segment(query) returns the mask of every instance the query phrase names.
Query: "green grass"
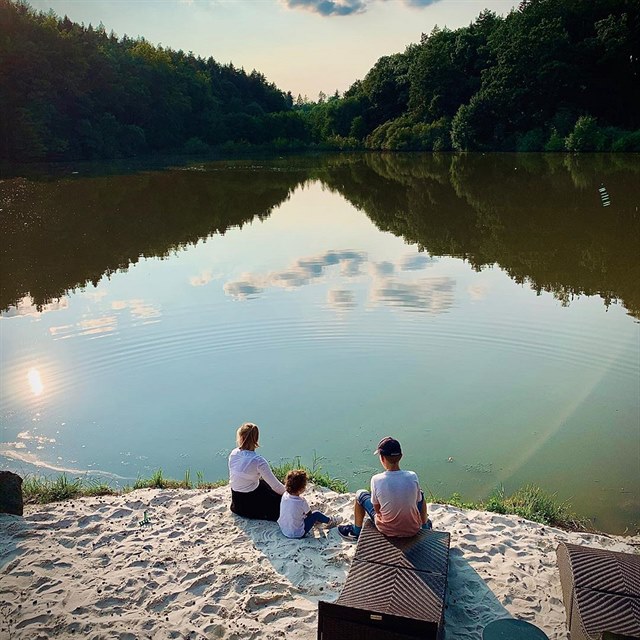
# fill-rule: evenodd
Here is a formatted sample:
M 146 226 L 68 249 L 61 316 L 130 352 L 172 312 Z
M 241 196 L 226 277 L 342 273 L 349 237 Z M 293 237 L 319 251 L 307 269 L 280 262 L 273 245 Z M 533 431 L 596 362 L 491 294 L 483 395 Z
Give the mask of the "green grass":
M 158 469 L 148 478 L 139 477 L 133 484 L 122 487 L 115 487 L 105 482 L 86 476 L 69 478 L 65 473 L 55 477 L 32 475 L 28 475 L 23 479 L 22 488 L 23 500 L 25 504 L 42 504 L 67 500 L 80 497 L 92 497 L 104 495 L 117 495 L 144 488 L 173 489 L 211 489 L 226 485 L 228 481 L 206 482 L 202 472 L 197 472 L 197 483 L 192 483 L 190 470 L 186 470 L 184 479 L 176 480 L 164 477 L 162 470 Z
M 162 469 L 158 469 L 148 478 L 139 477 L 133 484 L 119 488 L 86 476 L 70 478 L 63 474 L 55 477 L 28 475 L 23 480 L 22 488 L 24 504 L 42 504 L 84 497 L 107 495 L 116 495 L 144 488 L 171 489 L 213 489 L 227 484 L 226 480 L 207 482 L 202 471 L 196 472 L 196 482 L 192 479 L 190 470 L 186 471 L 183 479 L 177 480 L 164 477 Z M 514 515 L 547 525 L 574 530 L 591 530 L 589 521 L 576 515 L 568 502 L 559 500 L 556 494 L 547 492 L 538 486 L 529 483 L 508 496 L 503 486 L 499 486 L 483 501 L 467 501 L 457 492 L 446 499 L 432 494 L 427 499 L 432 502 L 451 505 L 459 508 L 480 510 L 509 515 Z M 274 474 L 280 481 L 284 481 L 287 472 L 293 469 L 305 469 L 311 483 L 342 493 L 349 492 L 347 480 L 332 477 L 321 468 L 321 459 L 315 453 L 310 466 L 303 464 L 299 456 L 272 466 Z
M 116 490 L 104 483 L 91 479 L 76 478 L 70 479 L 64 474 L 53 478 L 42 476 L 29 475 L 24 478 L 22 486 L 23 499 L 25 503 L 37 503 L 41 504 L 66 500 L 83 496 L 114 495 Z
M 303 469 L 307 474 L 309 482 L 324 487 L 328 488 L 338 493 L 347 493 L 349 490 L 347 481 L 343 479 L 334 478 L 322 469 L 320 462 L 323 458 L 318 457 L 315 453 L 310 467 L 303 464 L 300 457 L 296 457 L 290 460 L 281 461 L 278 465 L 272 465 L 272 470 L 275 476 L 283 483 L 287 473 L 294 469 Z
M 516 515 L 535 522 L 570 530 L 587 530 L 591 528 L 587 519 L 576 515 L 568 502 L 559 500 L 557 494 L 547 492 L 535 484 L 527 484 L 510 495 L 506 495 L 505 488 L 501 485 L 497 488 L 484 500 L 476 502 L 463 500 L 459 493 L 455 493 L 448 499 L 432 496 L 432 502 L 447 504 L 461 508 L 488 511 L 508 515 Z

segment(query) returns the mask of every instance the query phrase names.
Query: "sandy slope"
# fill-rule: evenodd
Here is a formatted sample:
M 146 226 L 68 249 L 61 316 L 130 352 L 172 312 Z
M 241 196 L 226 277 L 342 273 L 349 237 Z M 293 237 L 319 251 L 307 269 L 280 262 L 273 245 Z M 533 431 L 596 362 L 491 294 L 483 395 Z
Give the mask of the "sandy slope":
M 337 598 L 356 548 L 340 539 L 335 530 L 314 529 L 313 536 L 299 541 L 283 538 L 276 524 L 241 520 L 228 511 L 228 487 L 213 490 L 140 490 L 123 496 L 83 499 L 29 509 L 24 518 L 0 515 L 0 639 L 71 638 L 259 638 L 316 638 L 317 600 Z M 623 551 L 639 550 L 620 538 L 569 533 L 510 517 L 430 504 L 430 514 L 436 528 L 452 533 L 448 604 L 446 616 L 447 639 L 478 639 L 485 624 L 498 617 L 514 616 L 528 620 L 543 628 L 551 639 L 566 638 L 564 611 L 554 550 L 560 539 Z M 319 488 L 305 494 L 312 506 L 350 519 L 352 495 L 339 495 Z M 139 526 L 145 509 L 151 523 Z

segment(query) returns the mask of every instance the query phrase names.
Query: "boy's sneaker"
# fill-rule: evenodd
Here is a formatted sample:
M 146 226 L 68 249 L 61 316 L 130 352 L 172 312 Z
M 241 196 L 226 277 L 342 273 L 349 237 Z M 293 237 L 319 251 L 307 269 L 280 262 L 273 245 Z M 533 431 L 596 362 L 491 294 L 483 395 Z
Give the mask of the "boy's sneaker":
M 328 522 L 323 525 L 325 528 L 329 529 L 337 527 L 342 521 L 342 518 L 339 516 L 331 516 Z
M 433 529 L 433 525 L 431 520 L 428 517 L 427 520 L 423 525 L 422 523 L 422 530 L 431 530 Z
M 343 525 L 337 527 L 338 534 L 344 539 L 350 542 L 357 542 L 358 538 L 354 530 L 353 525 L 349 524 Z

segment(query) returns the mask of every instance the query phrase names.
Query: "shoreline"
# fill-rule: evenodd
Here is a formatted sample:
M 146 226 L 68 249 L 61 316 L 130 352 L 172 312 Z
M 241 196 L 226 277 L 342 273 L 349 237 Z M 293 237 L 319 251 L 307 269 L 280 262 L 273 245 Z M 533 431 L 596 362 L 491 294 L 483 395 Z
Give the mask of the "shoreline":
M 567 530 L 625 537 L 640 536 L 640 530 L 636 525 L 632 531 L 615 532 L 597 528 L 589 518 L 576 514 L 568 501 L 559 500 L 556 493 L 549 492 L 534 484 L 527 484 L 508 495 L 501 484 L 482 500 L 467 500 L 457 492 L 452 493 L 448 498 L 432 494 L 429 490 L 428 502 L 503 515 L 514 515 L 545 525 Z M 194 480 L 190 468 L 186 470 L 182 480 L 164 477 L 162 469 L 157 469 L 150 477 L 139 477 L 130 484 L 114 485 L 103 475 L 76 475 L 69 478 L 65 472 L 54 477 L 29 473 L 23 476 L 22 492 L 25 506 L 31 504 L 47 504 L 52 502 L 107 495 L 123 495 L 139 489 L 152 488 L 172 490 L 181 489 L 212 489 L 228 485 L 228 480 L 205 481 L 203 472 L 196 472 Z M 305 470 L 311 484 L 330 489 L 340 494 L 349 492 L 348 482 L 344 479 L 333 477 L 324 471 L 316 458 L 309 465 L 302 463 L 299 456 L 291 460 L 283 460 L 276 464 L 270 464 L 277 478 L 283 483 L 288 470 L 301 468 Z
M 334 530 L 314 529 L 311 536 L 301 540 L 285 539 L 275 523 L 245 520 L 229 512 L 229 488 L 224 486 L 213 489 L 139 489 L 125 494 L 79 498 L 72 501 L 26 506 L 24 517 L 0 515 L 0 628 L 14 640 L 51 637 L 119 638 L 216 638 L 237 639 L 316 638 L 318 599 L 336 600 L 348 572 L 356 547 L 343 541 Z M 429 503 L 429 512 L 435 528 L 451 532 L 451 548 L 446 627 L 452 638 L 479 639 L 483 627 L 496 618 L 514 616 L 527 620 L 543 629 L 551 640 L 566 639 L 565 615 L 554 548 L 562 541 L 639 554 L 640 538 L 565 531 L 512 516 Z M 353 493 L 339 494 L 322 487 L 310 486 L 306 496 L 312 507 L 351 520 Z M 146 511 L 149 524 L 140 525 Z

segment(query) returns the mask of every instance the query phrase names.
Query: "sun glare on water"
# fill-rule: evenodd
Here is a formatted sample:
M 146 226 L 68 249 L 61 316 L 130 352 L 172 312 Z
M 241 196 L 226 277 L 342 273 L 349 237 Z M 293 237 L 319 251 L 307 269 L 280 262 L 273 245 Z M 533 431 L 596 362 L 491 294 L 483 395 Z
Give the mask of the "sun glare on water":
M 32 392 L 36 397 L 42 394 L 44 389 L 40 373 L 36 368 L 32 368 L 27 372 L 27 378 Z

